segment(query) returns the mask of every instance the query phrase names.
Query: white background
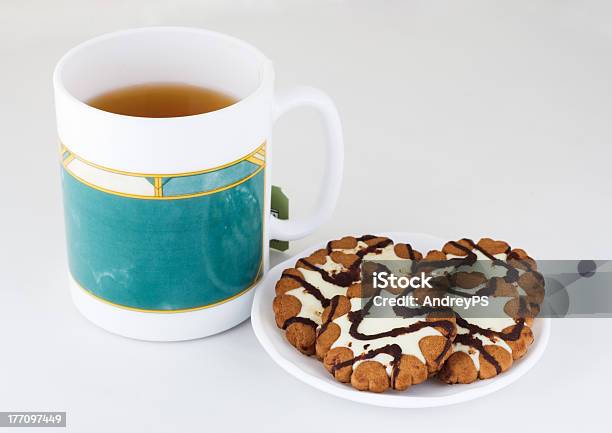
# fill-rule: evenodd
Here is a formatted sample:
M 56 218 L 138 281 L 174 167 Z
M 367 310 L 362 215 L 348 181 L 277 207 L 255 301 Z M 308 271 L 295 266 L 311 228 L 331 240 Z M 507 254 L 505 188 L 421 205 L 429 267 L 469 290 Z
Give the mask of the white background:
M 110 31 L 144 25 L 178 25 L 199 26 L 229 33 L 254 43 L 276 63 L 279 89 L 305 82 L 325 89 L 336 100 L 344 123 L 347 153 L 344 186 L 333 220 L 311 237 L 293 244 L 291 252 L 339 235 L 393 230 L 424 232 L 447 238 L 493 236 L 525 249 L 536 258 L 612 257 L 611 199 L 612 3 L 604 1 L 218 1 L 0 1 L 0 302 L 0 410 L 66 410 L 71 432 L 264 431 L 268 432 L 331 431 L 532 431 L 553 428 L 557 431 L 609 430 L 610 365 L 612 354 L 609 320 L 555 320 L 550 345 L 541 362 L 516 384 L 480 400 L 445 408 L 421 410 L 391 410 L 357 405 L 315 391 L 281 371 L 260 348 L 248 322 L 219 336 L 186 343 L 151 343 L 132 341 L 106 333 L 87 322 L 73 308 L 68 294 L 65 251 L 51 84 L 52 66 L 66 50 L 85 39 Z M 275 180 L 292 197 L 292 214 L 305 215 L 314 198 L 322 153 L 320 124 L 310 111 L 289 114 L 275 129 Z

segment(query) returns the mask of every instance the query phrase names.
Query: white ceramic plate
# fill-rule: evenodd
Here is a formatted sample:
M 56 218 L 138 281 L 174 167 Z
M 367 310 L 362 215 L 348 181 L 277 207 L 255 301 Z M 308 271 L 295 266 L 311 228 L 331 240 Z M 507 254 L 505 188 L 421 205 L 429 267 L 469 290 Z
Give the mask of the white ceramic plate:
M 536 319 L 532 329 L 536 339 L 527 354 L 520 360 L 516 361 L 511 369 L 492 379 L 478 381 L 471 384 L 463 384 L 449 385 L 441 383 L 434 378 L 402 392 L 390 391 L 380 394 L 357 391 L 348 384 L 338 382 L 326 371 L 321 362 L 314 357 L 308 357 L 300 353 L 285 340 L 284 333 L 276 327 L 272 305 L 275 294 L 275 284 L 284 269 L 293 266 L 298 258 L 306 256 L 317 249 L 325 247 L 319 244 L 302 252 L 274 267 L 256 290 L 253 306 L 251 320 L 255 333 L 261 344 L 276 363 L 289 373 L 305 383 L 330 394 L 346 399 L 371 405 L 401 408 L 415 408 L 443 406 L 467 401 L 490 394 L 514 382 L 535 365 L 542 355 L 548 342 L 550 333 L 550 319 Z M 409 243 L 416 249 L 422 252 L 442 248 L 443 240 L 428 235 L 413 233 L 388 233 L 381 235 L 390 237 L 395 242 Z

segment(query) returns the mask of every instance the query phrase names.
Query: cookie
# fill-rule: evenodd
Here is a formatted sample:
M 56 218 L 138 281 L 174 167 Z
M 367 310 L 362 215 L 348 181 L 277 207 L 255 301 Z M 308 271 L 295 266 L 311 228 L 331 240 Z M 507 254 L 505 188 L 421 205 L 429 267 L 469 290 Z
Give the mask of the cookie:
M 285 331 L 286 339 L 301 352 L 307 355 L 315 355 L 316 330 L 323 322 L 322 317 L 324 309 L 330 306 L 334 298 L 341 296 L 348 298 L 361 296 L 361 264 L 364 257 L 375 257 L 387 259 L 410 258 L 419 259 L 421 254 L 413 251 L 410 246 L 403 244 L 394 245 L 392 239 L 370 235 L 365 235 L 360 237 L 346 237 L 328 242 L 326 248 L 316 251 L 309 256 L 299 259 L 293 268 L 285 269 L 275 288 L 276 296 L 273 302 L 273 309 L 277 326 Z
M 494 377 L 510 368 L 514 361 L 525 355 L 534 338 L 530 326 L 544 297 L 543 277 L 537 272 L 537 263 L 522 250 L 512 249 L 506 242 L 483 238 L 477 244 L 468 239 L 448 242 L 440 251 L 430 252 L 426 257 L 435 258 L 432 273 L 446 272 L 449 268 L 455 270 L 448 275 L 448 292 L 460 296 L 488 296 L 490 304 L 486 312 L 491 312 L 494 318 L 462 317 L 460 312 L 455 311 L 457 331 L 453 344 L 453 354 L 449 356 L 438 375 L 441 380 L 447 383 L 470 383 L 480 379 L 486 379 Z

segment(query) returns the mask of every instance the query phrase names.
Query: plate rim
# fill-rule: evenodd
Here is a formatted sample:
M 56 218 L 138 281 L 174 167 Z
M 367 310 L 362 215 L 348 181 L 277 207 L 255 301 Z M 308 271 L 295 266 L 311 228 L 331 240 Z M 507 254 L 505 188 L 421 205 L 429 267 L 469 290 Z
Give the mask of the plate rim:
M 445 406 L 469 401 L 496 392 L 516 381 L 530 370 L 541 358 L 548 344 L 551 330 L 551 318 L 538 318 L 541 326 L 537 345 L 531 349 L 518 365 L 503 374 L 491 379 L 487 379 L 488 384 L 475 388 L 469 388 L 459 392 L 442 396 L 415 396 L 408 393 L 389 394 L 383 393 L 379 394 L 359 391 L 349 386 L 344 389 L 339 389 L 333 385 L 338 384 L 333 378 L 325 379 L 313 376 L 288 359 L 279 352 L 265 330 L 262 316 L 259 312 L 262 306 L 265 288 L 271 276 L 277 269 L 291 266 L 290 263 L 322 247 L 324 243 L 318 243 L 292 256 L 270 269 L 256 289 L 251 314 L 251 323 L 256 337 L 267 354 L 282 368 L 288 373 L 302 382 L 328 394 L 351 401 L 374 406 L 400 408 L 420 408 Z M 378 235 L 388 237 L 392 239 L 427 238 L 431 240 L 444 242 L 441 238 L 424 233 L 410 232 L 386 232 Z M 465 386 L 460 383 L 451 386 Z

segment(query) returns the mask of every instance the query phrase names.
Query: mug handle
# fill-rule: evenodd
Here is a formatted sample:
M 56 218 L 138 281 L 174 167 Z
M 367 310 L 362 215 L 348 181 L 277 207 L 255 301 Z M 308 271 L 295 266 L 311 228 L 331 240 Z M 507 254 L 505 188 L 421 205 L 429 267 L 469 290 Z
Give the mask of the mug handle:
M 312 87 L 300 86 L 280 95 L 276 98 L 274 114 L 274 122 L 290 110 L 300 107 L 310 107 L 315 109 L 321 114 L 326 132 L 327 155 L 322 183 L 318 196 L 315 213 L 307 218 L 299 219 L 281 220 L 272 215 L 270 219 L 270 238 L 285 241 L 300 239 L 311 233 L 327 220 L 331 216 L 339 196 L 343 171 L 344 157 L 344 147 L 341 123 L 337 109 L 329 96 L 320 90 Z

